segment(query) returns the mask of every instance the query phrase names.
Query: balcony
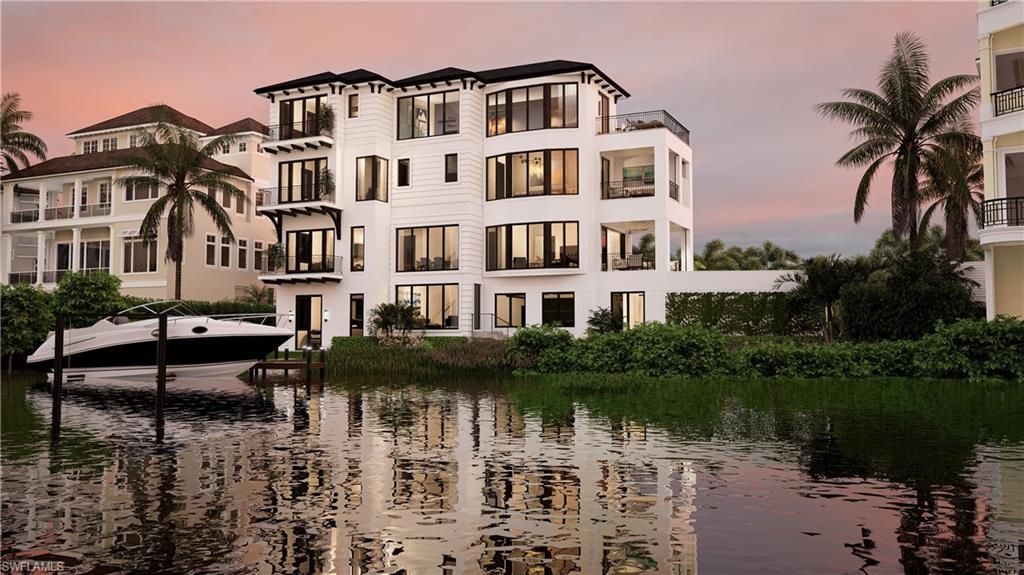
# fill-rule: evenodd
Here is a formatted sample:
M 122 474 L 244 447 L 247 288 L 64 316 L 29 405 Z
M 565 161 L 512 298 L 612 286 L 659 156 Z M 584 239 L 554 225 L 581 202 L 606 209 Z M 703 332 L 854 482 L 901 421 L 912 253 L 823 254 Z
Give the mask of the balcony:
M 69 219 L 73 217 L 74 213 L 73 207 L 69 206 L 64 206 L 60 207 L 45 208 L 45 220 L 52 220 Z
M 65 275 L 73 271 L 69 269 L 59 269 L 55 270 L 43 270 L 43 283 L 46 284 L 58 283 Z
M 256 197 L 256 207 L 263 207 L 278 206 L 288 204 L 308 202 L 335 202 L 335 195 L 333 186 L 329 188 L 325 186 L 286 186 L 288 187 L 266 188 L 260 189 Z
M 658 111 L 640 112 L 609 116 L 597 116 L 597 134 L 604 134 L 628 132 L 651 129 L 665 128 L 677 136 L 685 143 L 689 144 L 690 131 L 667 112 L 663 110 Z
M 13 272 L 9 273 L 9 284 L 32 284 L 36 283 L 37 275 L 36 271 L 28 271 L 26 272 Z
M 39 221 L 39 209 L 33 209 L 13 210 L 10 214 L 10 223 L 14 224 L 19 223 L 27 223 Z
M 272 221 L 281 238 L 282 219 L 286 216 L 294 217 L 321 214 L 329 216 L 334 224 L 336 233 L 339 237 L 341 233 L 341 207 L 336 204 L 336 194 L 333 178 L 322 185 L 292 186 L 260 189 L 255 196 L 257 213 L 264 215 Z
M 602 183 L 602 199 L 634 198 L 637 197 L 650 197 L 655 195 L 655 185 L 653 180 L 649 179 L 640 179 L 629 181 L 611 181 Z
M 264 262 L 266 266 L 260 276 L 261 281 L 268 284 L 319 283 L 332 282 L 337 283 L 341 281 L 343 268 L 343 258 L 339 256 L 311 255 L 310 256 L 268 257 Z
M 1020 86 L 997 92 L 992 94 L 994 115 L 999 116 L 1019 111 L 1024 110 L 1024 86 Z
M 602 271 L 646 270 L 650 270 L 655 268 L 655 264 L 653 255 L 645 255 L 641 253 L 601 252 Z
M 269 140 L 262 146 L 263 150 L 269 153 L 315 150 L 321 147 L 330 148 L 333 142 L 331 135 L 332 130 L 330 125 L 325 122 L 307 121 L 303 122 L 274 125 L 269 127 Z
M 656 257 L 655 226 L 654 221 L 633 221 L 629 222 L 604 223 L 601 227 L 601 249 L 600 258 L 602 271 L 652 270 L 656 268 Z
M 1024 226 L 1024 197 L 1010 197 L 984 201 L 982 207 L 982 228 L 987 229 L 998 227 L 1005 227 Z
M 94 217 L 111 215 L 111 203 L 98 203 L 96 204 L 88 204 L 80 206 L 80 217 Z

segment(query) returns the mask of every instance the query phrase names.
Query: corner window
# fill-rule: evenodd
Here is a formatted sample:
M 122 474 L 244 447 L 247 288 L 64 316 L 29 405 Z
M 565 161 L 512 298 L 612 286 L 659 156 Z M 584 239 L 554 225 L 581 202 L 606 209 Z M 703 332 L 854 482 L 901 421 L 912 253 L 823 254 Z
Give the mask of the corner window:
M 487 200 L 544 195 L 578 195 L 578 149 L 553 149 L 513 153 L 487 158 Z
M 458 182 L 458 154 L 445 154 L 445 183 Z
M 397 272 L 422 271 L 457 270 L 459 265 L 459 227 L 454 225 L 412 228 L 401 228 L 397 230 Z
M 359 114 L 359 97 L 357 93 L 355 94 L 350 94 L 348 97 L 348 118 L 357 118 Z
M 509 133 L 550 128 L 574 128 L 578 126 L 578 87 L 576 83 L 556 83 L 509 89 L 487 95 L 487 135 L 492 136 Z
M 396 286 L 396 298 L 398 302 L 412 305 L 417 308 L 416 327 L 423 329 L 457 329 L 459 318 L 459 284 L 426 284 L 424 285 L 402 285 Z
M 398 98 L 398 140 L 459 133 L 460 124 L 459 111 L 459 104 L 460 98 L 458 89 L 449 91 Z
M 351 271 L 364 271 L 365 259 L 365 228 L 361 226 L 351 228 L 351 246 L 350 267 Z
M 356 174 L 356 201 L 374 200 L 388 202 L 388 161 L 377 156 L 357 157 Z
M 526 324 L 525 320 L 526 312 L 526 297 L 524 293 L 513 293 L 509 294 L 495 294 L 495 327 L 524 327 Z
M 542 222 L 491 226 L 486 229 L 486 270 L 491 271 L 518 269 L 549 268 L 579 268 L 578 238 L 579 226 L 575 220 L 566 222 Z
M 397 160 L 397 187 L 407 187 L 411 185 L 411 160 L 407 158 Z
M 542 294 L 542 325 L 554 325 L 564 327 L 575 327 L 575 311 L 574 292 L 546 292 Z

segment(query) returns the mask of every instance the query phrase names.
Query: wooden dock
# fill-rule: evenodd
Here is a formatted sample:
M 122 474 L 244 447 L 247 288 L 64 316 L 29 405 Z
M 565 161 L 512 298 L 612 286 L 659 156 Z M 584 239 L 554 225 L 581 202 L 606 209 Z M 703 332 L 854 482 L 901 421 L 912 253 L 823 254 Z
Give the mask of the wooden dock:
M 258 379 L 265 380 L 268 371 L 282 371 L 286 378 L 291 370 L 297 371 L 305 370 L 305 378 L 308 383 L 312 380 L 314 370 L 318 373 L 319 382 L 323 383 L 325 379 L 326 363 L 326 350 L 322 349 L 316 350 L 311 349 L 295 350 L 302 355 L 293 359 L 287 349 L 284 349 L 282 358 L 278 350 L 275 350 L 273 359 L 268 359 L 258 362 L 250 368 L 248 375 L 250 382 Z

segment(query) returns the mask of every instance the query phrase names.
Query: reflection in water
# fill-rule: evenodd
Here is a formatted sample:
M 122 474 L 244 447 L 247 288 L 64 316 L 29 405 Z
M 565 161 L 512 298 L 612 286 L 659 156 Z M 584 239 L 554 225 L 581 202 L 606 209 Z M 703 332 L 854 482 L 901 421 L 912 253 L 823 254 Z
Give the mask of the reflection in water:
M 553 382 L 480 382 L 402 388 L 364 385 L 253 387 L 227 380 L 169 387 L 165 442 L 156 445 L 151 434 L 153 393 L 146 384 L 68 385 L 60 443 L 48 443 L 48 393 L 19 382 L 5 383 L 2 416 L 4 548 L 78 552 L 94 564 L 153 573 L 440 573 L 536 574 L 714 573 L 1015 573 L 1023 569 L 1017 543 L 1024 538 L 1024 391 L 1019 386 L 916 382 L 813 383 L 679 382 L 622 391 L 568 392 Z

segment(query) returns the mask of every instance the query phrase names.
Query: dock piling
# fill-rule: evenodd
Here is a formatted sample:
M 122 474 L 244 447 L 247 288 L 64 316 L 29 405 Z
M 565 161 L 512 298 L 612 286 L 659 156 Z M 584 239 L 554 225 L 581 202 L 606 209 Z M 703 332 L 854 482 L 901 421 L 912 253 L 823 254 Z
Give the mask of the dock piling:
M 59 441 L 62 411 L 62 387 L 63 379 L 65 320 L 63 314 L 57 312 L 54 336 L 54 358 L 52 394 L 51 434 L 53 441 Z
M 156 418 L 157 438 L 160 442 L 163 438 L 164 424 L 164 415 L 167 369 L 167 335 L 168 323 L 166 314 L 161 313 L 158 318 L 157 366 L 157 373 L 156 380 L 157 386 L 156 409 Z

